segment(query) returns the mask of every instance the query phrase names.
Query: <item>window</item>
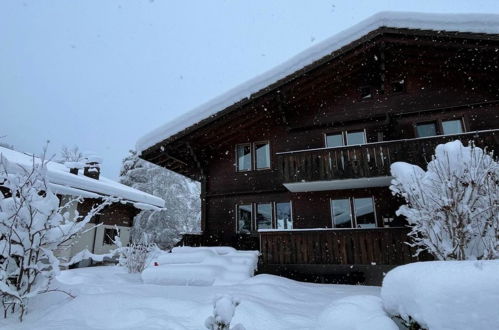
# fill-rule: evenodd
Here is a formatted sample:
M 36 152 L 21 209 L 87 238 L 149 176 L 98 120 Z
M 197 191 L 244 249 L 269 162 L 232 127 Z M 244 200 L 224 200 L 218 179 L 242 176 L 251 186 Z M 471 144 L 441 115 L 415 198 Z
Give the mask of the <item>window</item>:
M 252 204 L 247 204 L 243 205 L 238 205 L 237 207 L 237 211 L 238 231 L 241 233 L 248 233 L 251 231 L 252 213 Z
M 332 134 L 326 134 L 326 147 L 338 147 L 348 145 L 358 145 L 366 143 L 366 135 L 364 130 L 359 131 L 345 131 L 340 133 Z
M 461 119 L 458 119 L 454 120 L 448 120 L 442 121 L 442 130 L 444 135 L 453 134 L 458 134 L 463 133 L 463 123 Z
M 103 244 L 106 245 L 112 245 L 115 243 L 113 242 L 116 236 L 118 236 L 118 231 L 114 228 L 105 228 L 104 231 Z
M 351 208 L 349 199 L 338 199 L 336 200 L 332 200 L 331 204 L 332 210 L 331 209 L 332 214 L 333 222 L 335 228 L 352 228 L 352 219 Z
M 344 146 L 343 135 L 341 132 L 340 134 L 338 134 L 326 135 L 326 146 L 329 147 L 335 147 Z
M 395 93 L 397 93 L 405 91 L 405 81 L 404 79 L 400 79 L 402 80 L 395 81 L 391 83 L 392 92 Z
M 276 229 L 292 229 L 293 227 L 291 204 L 290 202 L 280 202 L 275 204 L 276 208 Z
M 347 145 L 353 145 L 366 144 L 365 133 L 364 131 L 357 131 L 355 132 L 347 132 L 347 140 L 346 138 Z
M 260 142 L 254 144 L 256 169 L 263 169 L 270 168 L 270 152 L 269 143 L 267 142 Z
M 371 86 L 364 86 L 360 88 L 360 98 L 363 99 L 367 99 L 372 98 Z
M 354 211 L 356 223 L 356 228 L 372 228 L 376 227 L 376 222 L 373 199 L 371 196 L 367 198 L 354 198 Z
M 376 218 L 374 204 L 374 200 L 371 196 L 365 198 L 355 198 L 337 199 L 331 200 L 331 210 L 333 225 L 336 228 L 376 228 Z
M 236 149 L 237 155 L 237 170 L 240 171 L 247 171 L 251 170 L 251 148 L 250 144 L 240 144 L 242 145 L 237 145 Z
M 273 217 L 272 204 L 270 203 L 257 203 L 256 206 L 256 229 L 271 229 L 272 227 L 272 221 Z
M 429 122 L 425 123 L 420 123 L 416 125 L 417 136 L 420 137 L 436 136 L 437 135 L 436 122 Z
M 253 228 L 253 230 L 268 229 L 277 229 L 284 230 L 293 228 L 292 209 L 291 202 L 267 202 L 263 203 L 252 203 L 237 205 L 237 230 L 241 233 L 250 233 Z
M 264 169 L 270 169 L 270 148 L 268 142 L 257 142 L 252 144 L 250 143 L 244 144 L 240 144 L 236 145 L 236 163 L 237 171 L 246 171 Z

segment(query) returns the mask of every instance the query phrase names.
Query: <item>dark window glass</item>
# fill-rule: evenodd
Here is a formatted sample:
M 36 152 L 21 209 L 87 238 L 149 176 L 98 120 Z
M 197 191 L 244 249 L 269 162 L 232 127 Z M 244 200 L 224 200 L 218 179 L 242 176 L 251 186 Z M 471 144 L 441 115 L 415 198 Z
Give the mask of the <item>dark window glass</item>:
M 369 86 L 365 86 L 360 88 L 360 93 L 361 99 L 367 99 L 372 97 L 372 95 L 371 88 Z
M 437 136 L 436 125 L 434 122 L 429 122 L 431 123 L 425 123 L 417 124 L 416 127 L 418 137 Z
M 246 145 L 238 145 L 237 148 L 237 167 L 238 171 L 246 171 L 251 170 L 251 148 L 249 144 L 248 145 L 244 144 Z
M 372 228 L 376 227 L 376 221 L 373 200 L 372 196 L 367 198 L 354 198 L 354 203 L 356 222 L 357 228 Z
M 355 145 L 364 144 L 366 143 L 364 131 L 357 131 L 355 132 L 347 132 L 347 145 Z
M 447 135 L 448 134 L 458 134 L 463 133 L 463 127 L 461 118 L 456 120 L 450 120 L 442 121 L 442 124 L 443 134 Z
M 334 227 L 337 228 L 352 228 L 352 219 L 350 203 L 350 199 L 339 199 L 337 200 L 332 200 L 331 205 L 332 211 L 331 209 L 333 219 Z
M 256 205 L 256 221 L 257 229 L 271 229 L 272 227 L 272 204 L 270 203 L 260 203 Z
M 116 229 L 112 228 L 105 228 L 104 231 L 103 244 L 108 245 L 112 245 L 114 244 L 113 240 L 114 240 L 117 235 L 118 237 L 118 232 Z
M 336 147 L 343 146 L 344 144 L 343 138 L 343 134 L 333 134 L 329 135 L 326 135 L 326 147 Z
M 238 205 L 238 212 L 237 216 L 238 218 L 238 231 L 242 233 L 249 233 L 251 230 L 252 208 L 252 204 L 248 204 L 246 205 Z
M 293 224 L 291 210 L 291 203 L 289 202 L 282 202 L 280 203 L 276 203 L 276 228 L 279 229 L 291 229 L 293 228 Z
M 256 168 L 259 169 L 270 168 L 270 155 L 269 144 L 267 143 L 255 143 L 255 148 Z
M 391 87 L 392 85 L 392 90 L 394 93 L 403 92 L 405 89 L 405 80 L 400 80 L 398 81 L 392 82 Z

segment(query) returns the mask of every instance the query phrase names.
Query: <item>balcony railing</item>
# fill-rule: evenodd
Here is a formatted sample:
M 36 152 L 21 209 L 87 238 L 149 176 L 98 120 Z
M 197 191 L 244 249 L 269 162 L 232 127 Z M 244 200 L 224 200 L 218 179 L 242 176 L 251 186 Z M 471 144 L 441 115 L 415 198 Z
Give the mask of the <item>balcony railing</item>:
M 424 167 L 431 158 L 437 145 L 459 139 L 466 145 L 472 139 L 478 147 L 487 147 L 491 150 L 499 150 L 499 129 L 471 132 L 461 134 L 429 137 L 371 143 L 361 145 L 314 149 L 277 153 L 277 165 L 283 182 L 288 183 L 333 180 L 364 178 L 390 176 L 390 165 L 397 161 L 403 161 Z
M 259 231 L 261 257 L 264 264 L 302 264 L 370 265 L 399 265 L 417 261 L 430 260 L 429 256 L 425 254 L 414 258 L 415 249 L 406 244 L 409 228 L 377 228 L 375 229 L 330 229 L 275 231 Z

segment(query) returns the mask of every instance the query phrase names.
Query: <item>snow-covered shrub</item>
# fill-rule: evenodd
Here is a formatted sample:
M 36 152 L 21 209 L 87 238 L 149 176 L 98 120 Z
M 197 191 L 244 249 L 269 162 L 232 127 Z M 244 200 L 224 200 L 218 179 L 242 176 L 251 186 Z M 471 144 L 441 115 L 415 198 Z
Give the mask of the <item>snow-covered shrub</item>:
M 408 323 L 419 324 L 423 329 L 440 330 L 448 329 L 457 330 L 482 329 L 497 329 L 499 325 L 499 260 L 475 260 L 473 261 L 442 261 L 420 262 L 397 267 L 389 272 L 384 278 L 381 291 L 381 297 L 386 311 L 393 316 L 399 316 Z
M 50 282 L 59 271 L 60 260 L 53 254 L 55 250 L 77 235 L 92 218 L 96 214 L 108 205 L 107 201 L 94 206 L 90 212 L 76 221 L 70 217 L 56 195 L 51 191 L 46 174 L 46 165 L 45 156 L 38 162 L 34 157 L 32 166 L 25 168 L 18 165 L 9 163 L 6 158 L 0 155 L 0 297 L 4 310 L 4 318 L 8 312 L 17 313 L 21 322 L 29 299 L 39 294 L 53 290 L 49 288 Z
M 244 330 L 244 327 L 242 325 L 238 324 L 231 329 L 230 324 L 234 315 L 236 307 L 240 304 L 239 300 L 229 295 L 221 295 L 216 297 L 214 303 L 213 316 L 208 317 L 205 322 L 206 328 L 210 330 Z
M 165 200 L 165 209 L 159 211 L 149 210 L 143 211 L 134 218 L 134 225 L 132 229 L 132 239 L 139 238 L 145 233 L 149 236 L 149 241 L 155 243 L 162 249 L 167 250 L 173 247 L 181 238 L 182 233 L 196 232 L 200 231 L 200 184 L 164 168 L 140 159 L 135 151 L 130 151 L 130 155 L 124 159 L 120 174 L 121 183 L 161 198 Z
M 394 179 L 390 188 L 393 193 L 404 198 L 407 204 L 400 207 L 396 214 L 405 216 L 412 227 L 410 234 L 414 245 L 418 248 L 417 253 L 425 250 L 440 260 L 490 259 L 499 258 L 499 165 L 492 155 L 470 143 L 470 146 L 464 147 L 459 140 L 437 146 L 432 161 L 428 163 L 427 172 L 417 166 L 401 162 L 393 163 L 390 170 Z
M 119 260 L 119 265 L 126 267 L 129 273 L 140 273 L 144 270 L 146 266 L 151 260 L 159 251 L 158 247 L 153 243 L 149 243 L 148 240 L 147 235 L 143 235 L 143 237 L 140 241 L 136 242 L 132 242 L 129 246 L 122 246 L 121 241 L 118 236 L 114 239 L 114 243 L 118 246 Z

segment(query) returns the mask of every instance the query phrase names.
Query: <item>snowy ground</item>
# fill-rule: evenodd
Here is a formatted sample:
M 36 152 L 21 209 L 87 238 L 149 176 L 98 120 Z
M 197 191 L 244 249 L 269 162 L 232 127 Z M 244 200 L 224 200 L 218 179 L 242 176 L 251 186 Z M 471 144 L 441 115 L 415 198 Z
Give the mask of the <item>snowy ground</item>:
M 48 329 L 52 330 L 67 329 L 203 329 L 206 318 L 212 314 L 214 298 L 219 294 L 227 293 L 239 298 L 242 303 L 237 307 L 232 324 L 241 323 L 247 330 L 256 329 L 314 329 L 319 326 L 318 317 L 332 303 L 342 298 L 357 295 L 370 295 L 379 296 L 380 287 L 312 284 L 293 281 L 285 278 L 268 275 L 257 275 L 236 285 L 222 286 L 167 286 L 143 283 L 139 275 L 129 274 L 121 267 L 109 266 L 85 268 L 63 271 L 58 278 L 57 287 L 69 291 L 77 297 L 72 299 L 60 293 L 48 293 L 32 300 L 30 313 L 21 325 L 16 319 L 0 320 L 0 329 Z

